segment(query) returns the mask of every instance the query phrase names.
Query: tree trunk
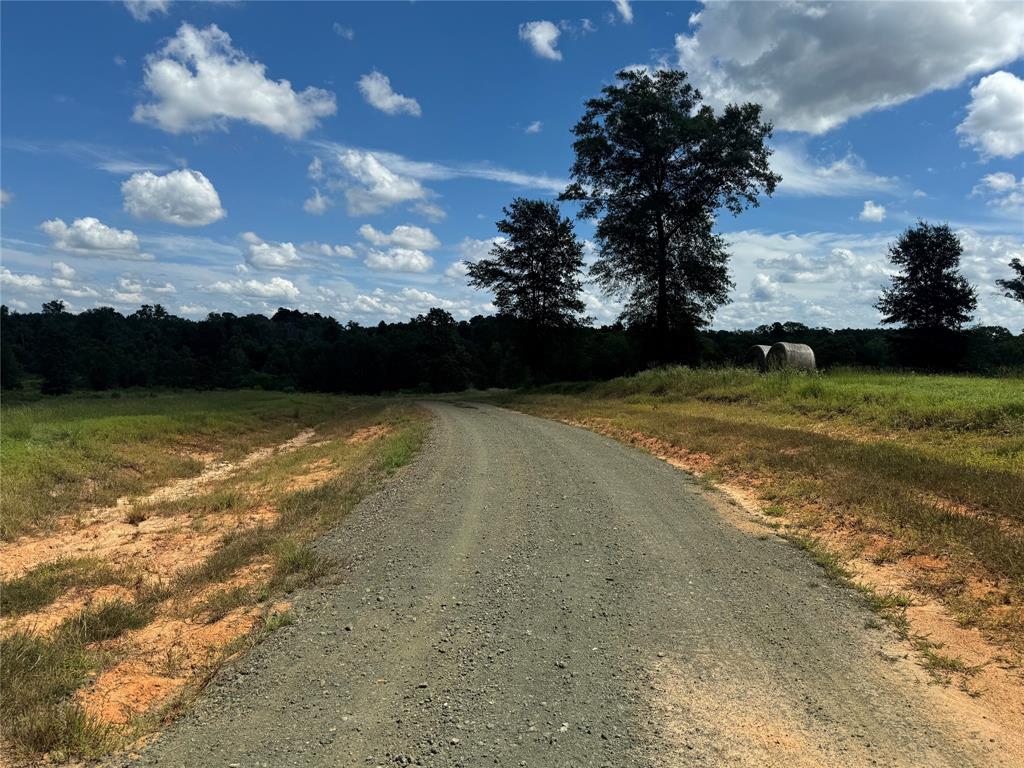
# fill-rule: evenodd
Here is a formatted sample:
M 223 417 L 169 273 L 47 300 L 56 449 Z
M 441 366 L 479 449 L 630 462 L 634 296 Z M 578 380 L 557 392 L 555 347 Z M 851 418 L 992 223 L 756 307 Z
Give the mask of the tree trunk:
M 667 286 L 667 240 L 662 219 L 659 215 L 657 220 L 658 250 L 657 257 L 658 283 L 657 288 L 656 319 L 656 347 L 658 358 L 657 362 L 664 363 L 669 359 L 668 307 Z

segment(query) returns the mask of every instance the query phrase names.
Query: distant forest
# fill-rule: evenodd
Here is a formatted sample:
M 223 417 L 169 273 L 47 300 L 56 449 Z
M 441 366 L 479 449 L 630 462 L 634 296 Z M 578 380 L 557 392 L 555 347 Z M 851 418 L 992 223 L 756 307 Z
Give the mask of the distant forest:
M 401 390 L 431 392 L 456 391 L 471 387 L 518 387 L 556 381 L 601 380 L 642 370 L 656 359 L 649 330 L 617 324 L 598 328 L 582 326 L 551 329 L 540 338 L 521 320 L 498 316 L 479 316 L 460 322 L 440 308 L 405 322 L 365 326 L 280 308 L 273 316 L 218 314 L 196 321 L 172 316 L 159 306 L 145 306 L 126 317 L 108 306 L 71 314 L 56 300 L 35 313 L 0 312 L 2 386 L 7 389 L 20 387 L 28 376 L 39 380 L 43 393 L 57 394 L 80 388 L 103 390 L 122 387 L 241 388 L 289 389 L 370 394 Z M 810 328 L 798 323 L 777 323 L 746 331 L 692 330 L 674 335 L 672 344 L 677 362 L 707 365 L 741 363 L 750 345 L 786 340 L 808 343 L 814 348 L 820 366 L 912 367 L 920 340 L 903 330 Z M 927 367 L 954 371 L 991 373 L 1024 369 L 1024 333 L 1016 334 L 999 327 L 976 327 L 944 335 L 938 366 L 932 361 Z

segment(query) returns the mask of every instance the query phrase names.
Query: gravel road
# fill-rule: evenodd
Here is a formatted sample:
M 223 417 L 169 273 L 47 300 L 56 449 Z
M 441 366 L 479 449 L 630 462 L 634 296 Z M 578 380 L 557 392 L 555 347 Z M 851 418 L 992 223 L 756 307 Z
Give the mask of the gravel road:
M 690 476 L 646 454 L 590 432 L 487 406 L 432 404 L 436 424 L 421 456 L 381 492 L 366 500 L 316 546 L 345 564 L 336 580 L 295 596 L 295 624 L 279 630 L 217 678 L 196 708 L 142 753 L 135 764 L 169 766 L 530 766 L 947 766 L 1008 765 L 984 736 L 943 713 L 924 674 L 851 592 L 829 581 L 807 557 L 779 538 L 755 536 L 728 523 Z

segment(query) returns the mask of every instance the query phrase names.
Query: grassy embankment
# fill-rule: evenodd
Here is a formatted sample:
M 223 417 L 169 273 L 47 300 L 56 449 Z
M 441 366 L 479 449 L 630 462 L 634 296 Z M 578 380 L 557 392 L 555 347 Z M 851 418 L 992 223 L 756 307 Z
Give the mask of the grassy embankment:
M 336 567 L 306 545 L 338 520 L 385 477 L 413 457 L 426 432 L 427 418 L 414 407 L 381 399 L 252 392 L 80 395 L 4 405 L 0 457 L 4 468 L 2 550 L 10 577 L 0 586 L 2 719 L 5 751 L 17 758 L 98 756 L 124 744 L 176 713 L 227 659 L 266 632 L 289 621 L 281 596 Z M 95 511 L 123 496 L 138 497 L 182 477 L 195 476 L 211 461 L 237 461 L 258 448 L 278 445 L 311 428 L 316 434 L 286 450 L 269 451 L 186 492 Z M 27 556 L 30 567 L 14 574 L 9 564 Z M 67 556 L 65 549 L 80 542 L 84 555 Z M 60 556 L 45 554 L 51 545 Z
M 853 561 L 902 569 L 915 591 L 942 599 L 962 626 L 976 626 L 1019 651 L 1024 645 L 1024 379 L 918 375 L 841 370 L 812 375 L 782 372 L 764 375 L 741 369 L 695 370 L 674 367 L 590 385 L 564 385 L 499 396 L 503 404 L 536 414 L 580 424 L 682 462 L 700 472 L 706 481 L 748 490 L 758 499 L 764 524 L 783 530 L 838 575 Z M 868 599 L 900 622 L 905 595 L 872 593 Z M 935 667 L 956 671 L 957 663 L 923 641 L 918 645 Z

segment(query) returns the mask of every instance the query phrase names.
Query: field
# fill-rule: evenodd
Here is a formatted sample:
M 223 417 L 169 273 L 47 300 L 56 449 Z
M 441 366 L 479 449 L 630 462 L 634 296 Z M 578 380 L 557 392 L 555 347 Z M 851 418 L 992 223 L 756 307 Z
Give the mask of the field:
M 853 579 L 883 613 L 903 625 L 925 660 L 939 675 L 966 670 L 970 649 L 957 656 L 953 634 L 929 624 L 925 603 L 938 601 L 959 627 L 978 630 L 1004 653 L 1018 657 L 1024 646 L 1024 379 L 921 375 L 840 370 L 812 375 L 782 372 L 764 375 L 741 369 L 695 370 L 674 367 L 595 384 L 565 385 L 497 396 L 498 401 L 510 407 L 584 426 L 643 448 L 700 475 L 706 485 L 727 490 L 758 525 L 785 533 L 840 577 Z
M 0 460 L 3 466 L 0 619 L 5 756 L 12 759 L 94 757 L 129 743 L 175 715 L 227 660 L 265 633 L 289 621 L 287 595 L 315 578 L 330 578 L 338 568 L 307 545 L 388 475 L 414 455 L 426 431 L 426 416 L 414 406 L 384 399 L 243 391 L 207 393 L 121 393 L 4 403 Z

